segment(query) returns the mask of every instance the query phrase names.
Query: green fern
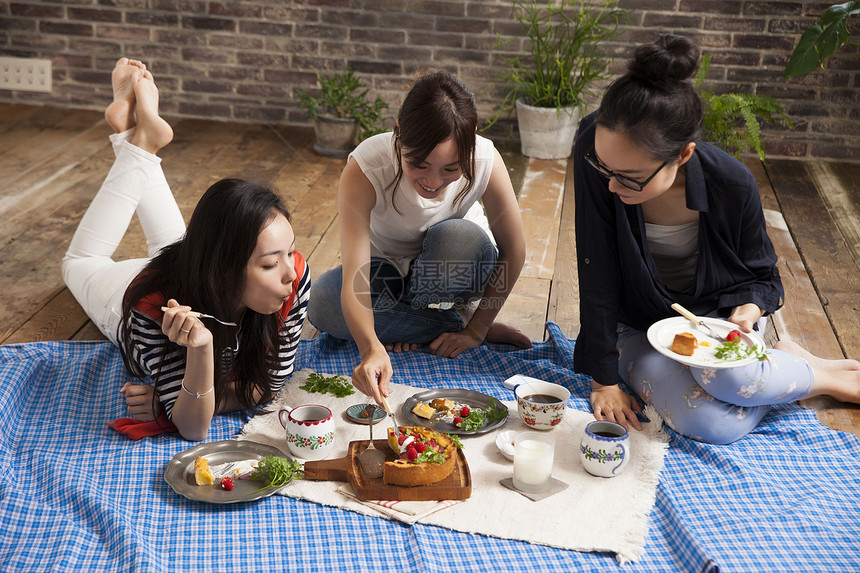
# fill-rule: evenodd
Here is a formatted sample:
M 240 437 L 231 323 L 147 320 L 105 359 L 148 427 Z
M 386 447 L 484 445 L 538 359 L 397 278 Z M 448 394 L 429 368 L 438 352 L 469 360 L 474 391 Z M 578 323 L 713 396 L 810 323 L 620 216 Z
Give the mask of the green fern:
M 719 146 L 736 157 L 746 150 L 754 150 L 762 161 L 765 161 L 765 152 L 761 132 L 761 121 L 772 123 L 784 122 L 791 130 L 794 125 L 784 112 L 783 105 L 773 97 L 766 95 L 757 95 L 742 93 L 730 93 L 718 95 L 702 90 L 700 94 L 704 105 L 704 139 Z M 695 79 L 695 87 L 700 88 L 706 76 L 710 63 L 710 55 L 704 55 Z

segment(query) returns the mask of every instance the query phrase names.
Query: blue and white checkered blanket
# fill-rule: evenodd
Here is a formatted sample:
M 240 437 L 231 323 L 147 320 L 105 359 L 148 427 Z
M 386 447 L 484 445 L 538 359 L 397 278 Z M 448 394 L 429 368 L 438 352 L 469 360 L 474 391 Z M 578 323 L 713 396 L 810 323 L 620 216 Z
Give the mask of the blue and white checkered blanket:
M 271 571 L 338 570 L 465 571 L 469 570 L 684 571 L 859 571 L 860 559 L 860 445 L 854 436 L 831 431 L 818 424 L 813 413 L 791 404 L 773 409 L 754 433 L 733 445 L 704 445 L 674 434 L 665 461 L 644 554 L 637 563 L 619 566 L 611 554 L 588 554 L 457 532 L 421 523 L 409 526 L 277 495 L 246 504 L 211 505 L 177 496 L 162 477 L 170 458 L 192 445 L 173 434 L 133 442 L 105 426 L 107 421 L 126 415 L 119 389 L 127 379 L 118 350 L 108 343 L 52 342 L 0 347 L 0 569 L 13 571 Z M 573 394 L 572 405 L 587 411 L 587 381 L 565 369 L 571 364 L 573 344 L 551 323 L 549 340 L 528 350 L 505 351 L 502 347 L 472 349 L 456 360 L 440 359 L 419 351 L 392 355 L 396 381 L 427 387 L 468 387 L 509 400 L 499 382 L 517 372 L 567 385 Z M 354 345 L 325 337 L 301 343 L 297 367 L 348 374 L 359 359 Z M 247 421 L 246 415 L 216 416 L 207 440 L 233 438 Z

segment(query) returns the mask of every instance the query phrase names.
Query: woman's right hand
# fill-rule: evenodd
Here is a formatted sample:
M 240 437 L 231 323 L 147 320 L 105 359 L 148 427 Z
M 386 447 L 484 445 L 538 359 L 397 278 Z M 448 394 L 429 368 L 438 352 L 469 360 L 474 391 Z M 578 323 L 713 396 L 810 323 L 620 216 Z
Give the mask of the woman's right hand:
M 156 413 L 154 406 L 154 400 L 155 386 L 128 382 L 123 385 L 120 391 L 125 397 L 129 417 L 145 422 L 152 421 L 156 419 L 161 412 Z
M 195 348 L 207 346 L 212 344 L 212 334 L 199 319 L 189 314 L 192 308 L 188 306 L 181 306 L 174 298 L 167 301 L 167 309 L 164 313 L 162 324 L 162 331 L 173 343 L 190 348 Z
M 592 392 L 590 398 L 594 416 L 596 420 L 606 420 L 618 423 L 628 429 L 628 423 L 638 430 L 643 429 L 635 413 L 643 411 L 636 399 L 616 385 L 602 385 L 592 380 Z
M 380 344 L 374 346 L 362 360 L 360 364 L 353 369 L 352 378 L 353 385 L 363 393 L 372 397 L 378 404 L 382 405 L 382 396 L 390 394 L 389 382 L 393 372 L 389 356 L 384 347 Z

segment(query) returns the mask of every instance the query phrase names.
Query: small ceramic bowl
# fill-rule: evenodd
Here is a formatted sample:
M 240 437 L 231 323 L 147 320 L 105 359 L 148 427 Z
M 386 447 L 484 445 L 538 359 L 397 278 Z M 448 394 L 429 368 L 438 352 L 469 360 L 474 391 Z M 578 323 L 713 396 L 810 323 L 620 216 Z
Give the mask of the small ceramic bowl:
M 513 461 L 514 451 L 514 438 L 518 432 L 514 430 L 507 430 L 499 433 L 496 439 L 496 444 L 501 454 L 509 461 Z
M 348 408 L 346 412 L 347 418 L 351 421 L 360 424 L 368 425 L 372 421 L 368 418 L 361 415 L 367 406 L 375 406 L 372 423 L 375 425 L 380 421 L 386 418 L 387 414 L 383 409 L 378 406 L 370 404 L 357 404 Z

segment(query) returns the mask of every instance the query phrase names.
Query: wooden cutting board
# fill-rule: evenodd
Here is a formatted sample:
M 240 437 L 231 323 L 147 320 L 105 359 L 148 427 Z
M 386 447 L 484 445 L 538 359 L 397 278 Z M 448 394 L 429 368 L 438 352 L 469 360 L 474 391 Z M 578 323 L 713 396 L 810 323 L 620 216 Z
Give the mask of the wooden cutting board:
M 369 440 L 350 442 L 347 455 L 343 458 L 304 462 L 304 479 L 311 480 L 345 481 L 350 483 L 358 500 L 418 501 L 441 500 L 458 500 L 470 498 L 471 492 L 471 477 L 468 464 L 462 450 L 457 450 L 455 469 L 448 477 L 433 484 L 411 487 L 390 485 L 383 482 L 382 478 L 370 479 L 365 476 L 356 456 L 368 446 Z M 374 440 L 374 446 L 386 454 L 386 461 L 394 461 L 395 455 L 385 440 Z

